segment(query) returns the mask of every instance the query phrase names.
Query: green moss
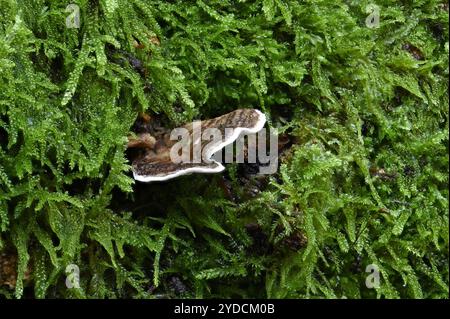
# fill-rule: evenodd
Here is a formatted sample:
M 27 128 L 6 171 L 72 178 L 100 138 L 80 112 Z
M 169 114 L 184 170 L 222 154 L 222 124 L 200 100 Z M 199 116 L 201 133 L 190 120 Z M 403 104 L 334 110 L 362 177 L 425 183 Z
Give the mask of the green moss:
M 80 7 L 81 28 L 66 28 L 67 1 L 6 1 L 0 2 L 0 250 L 17 257 L 17 282 L 14 293 L 6 286 L 0 286 L 0 293 L 7 297 L 154 297 L 162 294 L 171 297 L 373 298 L 448 298 L 449 271 L 448 160 L 448 5 L 437 1 L 376 1 L 381 11 L 379 28 L 365 27 L 367 1 L 296 1 L 292 0 L 236 1 L 155 1 L 129 0 L 72 1 Z M 219 115 L 243 106 L 264 109 L 271 122 L 294 143 L 283 155 L 279 172 L 262 182 L 254 177 L 244 183 L 238 166 L 230 166 L 224 176 L 188 176 L 164 184 L 138 185 L 132 181 L 124 144 L 139 111 L 159 115 L 168 126 Z M 66 266 L 72 263 L 80 266 L 80 289 L 65 288 Z M 374 263 L 381 272 L 380 288 L 366 288 L 366 267 Z M 250 196 L 249 185 L 257 185 L 262 191 Z M 232 190 L 224 193 L 224 182 Z

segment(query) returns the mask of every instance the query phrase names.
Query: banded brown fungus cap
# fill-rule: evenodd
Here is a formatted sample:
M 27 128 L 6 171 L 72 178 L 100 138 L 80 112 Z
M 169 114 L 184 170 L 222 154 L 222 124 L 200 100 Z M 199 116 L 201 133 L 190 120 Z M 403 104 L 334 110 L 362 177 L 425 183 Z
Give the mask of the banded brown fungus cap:
M 145 140 L 141 141 L 129 141 L 129 147 L 146 147 L 147 149 L 144 155 L 135 159 L 132 163 L 132 168 L 134 179 L 143 182 L 165 181 L 180 176 L 195 173 L 217 173 L 222 171 L 226 168 L 219 162 L 213 159 L 213 155 L 235 141 L 243 134 L 250 134 L 259 132 L 264 126 L 266 121 L 266 117 L 261 111 L 254 109 L 239 109 L 227 114 L 208 120 L 195 122 L 184 125 L 181 129 L 187 134 L 187 138 L 182 141 L 174 140 L 170 139 L 170 131 L 157 138 L 155 142 L 148 136 L 144 135 Z M 190 150 L 197 149 L 201 154 L 198 162 L 188 161 L 178 162 L 174 162 L 171 157 L 171 149 L 175 146 Z M 200 128 L 200 133 L 211 131 L 207 129 L 214 129 L 221 134 L 220 138 L 206 139 L 196 136 L 196 129 Z

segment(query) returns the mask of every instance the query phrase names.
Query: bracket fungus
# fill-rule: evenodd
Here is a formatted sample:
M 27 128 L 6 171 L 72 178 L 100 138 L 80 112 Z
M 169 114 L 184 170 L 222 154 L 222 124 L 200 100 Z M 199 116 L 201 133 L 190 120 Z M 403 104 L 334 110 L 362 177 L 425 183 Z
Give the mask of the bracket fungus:
M 172 131 L 166 130 L 156 136 L 146 133 L 137 134 L 137 138 L 129 138 L 128 148 L 139 148 L 145 150 L 131 162 L 134 179 L 143 182 L 165 181 L 180 176 L 195 173 L 217 173 L 222 171 L 226 168 L 214 158 L 214 154 L 231 144 L 244 134 L 254 134 L 263 129 L 267 118 L 261 111 L 253 109 L 239 109 L 227 114 L 211 119 L 189 123 Z

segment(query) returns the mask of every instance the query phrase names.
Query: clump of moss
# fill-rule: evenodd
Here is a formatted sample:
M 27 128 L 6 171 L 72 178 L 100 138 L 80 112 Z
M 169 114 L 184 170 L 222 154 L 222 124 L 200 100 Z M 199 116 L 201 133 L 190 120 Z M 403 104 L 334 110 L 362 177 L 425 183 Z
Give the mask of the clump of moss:
M 377 29 L 366 25 L 369 1 L 299 1 L 289 0 L 241 1 L 158 1 L 126 0 L 72 1 L 80 10 L 80 28 L 67 28 L 67 2 L 40 0 L 26 3 L 10 0 L 0 2 L 0 258 L 15 259 L 17 276 L 14 288 L 0 281 L 0 294 L 9 297 L 61 297 L 90 298 L 123 297 L 152 298 L 156 296 L 183 297 L 369 298 L 448 298 L 448 5 L 439 1 L 377 1 L 381 20 Z M 231 165 L 223 176 L 186 176 L 168 183 L 144 185 L 133 183 L 125 150 L 126 139 L 139 112 L 146 112 L 170 125 L 218 115 L 243 107 L 261 108 L 269 117 L 270 123 L 290 140 L 277 174 L 258 179 L 241 166 Z M 80 268 L 80 288 L 67 289 L 65 269 L 71 263 Z M 367 265 L 380 270 L 380 286 L 372 289 L 365 286 Z

